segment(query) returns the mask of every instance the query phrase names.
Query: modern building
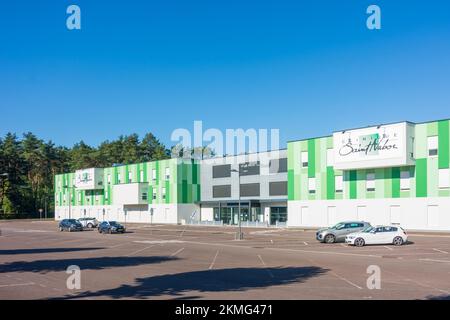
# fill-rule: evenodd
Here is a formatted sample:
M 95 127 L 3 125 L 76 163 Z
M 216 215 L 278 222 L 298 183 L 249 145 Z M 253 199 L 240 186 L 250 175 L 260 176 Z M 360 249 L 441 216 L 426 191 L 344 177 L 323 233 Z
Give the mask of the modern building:
M 354 219 L 369 221 L 373 224 L 399 224 L 408 229 L 427 230 L 450 230 L 450 175 L 449 120 L 421 123 L 404 122 L 338 131 L 329 136 L 289 142 L 287 150 L 282 150 L 201 160 L 185 160 L 175 159 L 100 169 L 88 169 L 55 177 L 56 218 L 91 216 L 122 221 L 164 223 L 219 222 L 225 224 L 237 224 L 239 203 L 241 208 L 241 220 L 246 225 L 286 225 L 290 227 L 317 227 L 331 225 L 339 221 Z

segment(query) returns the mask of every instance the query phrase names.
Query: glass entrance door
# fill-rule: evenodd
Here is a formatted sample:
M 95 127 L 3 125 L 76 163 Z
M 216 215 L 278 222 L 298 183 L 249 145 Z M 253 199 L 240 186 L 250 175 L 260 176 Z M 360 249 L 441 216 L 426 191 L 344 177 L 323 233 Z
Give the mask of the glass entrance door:
M 272 225 L 276 225 L 277 222 L 287 222 L 287 207 L 271 207 L 270 212 L 271 210 L 270 219 L 270 224 Z

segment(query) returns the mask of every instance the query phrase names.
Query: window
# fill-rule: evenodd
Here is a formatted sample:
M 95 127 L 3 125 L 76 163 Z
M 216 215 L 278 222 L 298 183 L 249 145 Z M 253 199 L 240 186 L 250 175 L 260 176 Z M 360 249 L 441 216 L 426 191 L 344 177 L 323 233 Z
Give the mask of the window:
M 287 158 L 281 158 L 283 159 L 278 159 L 270 160 L 269 167 L 269 172 L 270 174 L 283 173 L 287 172 Z
M 373 173 L 367 173 L 366 178 L 366 190 L 369 191 L 375 191 L 375 174 Z
M 171 168 L 167 167 L 165 169 L 165 178 L 166 180 L 170 180 L 170 169 Z
M 158 199 L 157 198 L 157 193 L 155 189 L 153 189 L 152 198 L 154 200 Z
M 78 193 L 78 201 L 81 202 L 81 193 Z
M 430 157 L 434 157 L 438 155 L 438 136 L 431 136 L 433 137 L 428 137 L 428 154 Z
M 131 170 L 129 173 L 128 171 L 128 177 L 129 183 L 132 183 L 133 179 Z
M 327 149 L 327 166 L 333 166 L 334 164 L 334 150 L 332 149 Z
M 110 184 L 111 184 L 111 176 L 109 173 L 107 176 L 107 183 Z
M 95 196 L 95 201 L 99 202 L 97 201 L 99 201 L 99 196 L 97 193 Z
M 335 176 L 335 190 L 338 194 L 339 193 L 343 192 L 343 176 L 341 175 L 339 176 Z
M 231 165 L 227 164 L 228 165 L 221 165 L 213 166 L 212 168 L 213 172 L 213 178 L 222 178 L 231 177 Z
M 403 190 L 410 190 L 410 184 L 411 180 L 410 178 L 410 174 L 409 170 L 404 170 L 400 172 L 400 189 Z
M 269 185 L 269 195 L 272 196 L 285 196 L 288 194 L 287 187 L 287 182 L 285 181 L 281 181 L 283 182 L 270 182 Z
M 439 188 L 450 188 L 450 169 L 439 169 Z
M 140 182 L 144 182 L 144 172 L 142 169 L 140 172 Z
M 156 169 L 152 169 L 152 180 L 155 181 L 156 181 L 157 177 Z
M 121 182 L 121 175 L 119 172 L 117 175 L 117 180 L 120 185 Z
M 108 200 L 109 196 L 109 192 L 107 191 L 105 191 L 105 200 Z
M 260 162 L 258 161 L 256 162 L 249 162 L 241 164 L 239 164 L 239 168 L 240 176 L 246 176 L 255 175 L 259 175 L 260 173 Z
M 216 185 L 218 186 L 213 186 L 213 198 L 227 198 L 231 197 L 231 185 Z
M 316 179 L 314 178 L 309 178 L 308 181 L 308 189 L 310 194 L 315 194 L 316 190 Z
M 162 188 L 162 200 L 165 200 L 166 198 L 166 188 L 164 188 L 166 187 Z
M 308 167 L 308 152 L 301 152 L 301 166 L 304 168 Z
M 148 196 L 148 194 L 144 192 L 143 194 L 142 192 L 142 200 L 145 201 L 147 200 Z
M 258 183 L 250 183 L 248 184 L 241 184 L 240 187 L 240 193 L 241 197 L 251 197 L 253 196 L 258 197 L 260 194 L 260 184 Z

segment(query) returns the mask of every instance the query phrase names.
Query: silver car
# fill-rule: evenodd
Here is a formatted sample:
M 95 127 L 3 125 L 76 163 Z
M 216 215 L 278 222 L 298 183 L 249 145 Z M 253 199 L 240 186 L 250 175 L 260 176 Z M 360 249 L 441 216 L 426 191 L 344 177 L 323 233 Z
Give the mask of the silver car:
M 99 224 L 99 223 L 96 218 L 91 218 L 88 217 L 84 218 L 79 218 L 78 221 L 82 224 L 83 228 L 90 228 L 88 229 L 96 228 Z
M 345 241 L 346 236 L 352 233 L 359 232 L 371 226 L 370 223 L 361 221 L 348 221 L 346 222 L 341 222 L 332 227 L 328 228 L 320 229 L 316 232 L 316 239 L 321 242 L 328 243 L 342 242 Z

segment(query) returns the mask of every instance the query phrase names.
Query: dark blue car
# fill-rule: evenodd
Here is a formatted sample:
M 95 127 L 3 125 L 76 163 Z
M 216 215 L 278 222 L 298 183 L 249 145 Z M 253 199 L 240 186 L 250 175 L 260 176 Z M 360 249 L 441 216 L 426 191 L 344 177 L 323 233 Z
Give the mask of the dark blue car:
M 99 234 L 100 233 L 110 233 L 108 234 L 115 233 L 125 233 L 125 227 L 115 221 L 103 221 L 98 227 Z
M 83 226 L 82 225 L 78 220 L 74 219 L 64 219 L 60 221 L 59 225 L 59 229 L 61 232 L 64 231 L 70 231 L 68 232 L 77 231 L 81 231 L 83 230 Z

